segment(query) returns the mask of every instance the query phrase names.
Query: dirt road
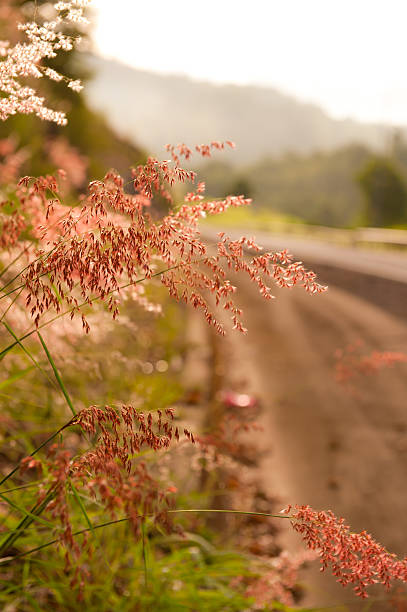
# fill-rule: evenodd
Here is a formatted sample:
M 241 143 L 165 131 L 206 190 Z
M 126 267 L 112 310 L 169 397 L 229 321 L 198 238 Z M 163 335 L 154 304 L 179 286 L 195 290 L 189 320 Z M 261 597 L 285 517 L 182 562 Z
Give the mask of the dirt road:
M 265 429 L 258 440 L 261 453 L 259 472 L 266 488 L 280 497 L 282 509 L 287 503 L 309 504 L 316 509 L 331 509 L 338 515 L 345 517 L 354 531 L 367 530 L 391 551 L 403 556 L 407 554 L 407 365 L 402 364 L 356 380 L 352 394 L 335 380 L 335 351 L 361 340 L 364 354 L 373 351 L 407 351 L 407 286 L 326 266 L 320 268 L 321 280 L 330 286 L 329 293 L 317 296 L 306 295 L 303 290 L 276 290 L 277 299 L 270 303 L 263 302 L 249 282 L 239 280 L 240 302 L 246 314 L 247 336 L 230 335 L 225 351 L 230 353 L 228 379 L 238 385 L 245 379 L 250 390 L 260 396 L 263 406 L 262 424 Z M 320 575 L 316 566 L 304 576 L 310 587 L 305 604 L 325 607 L 354 600 L 352 592 L 339 587 L 329 575 Z M 286 528 L 281 536 L 282 544 L 292 550 L 301 548 L 299 536 Z M 388 610 L 385 604 L 377 603 L 372 610 Z M 358 604 L 348 609 L 363 610 Z

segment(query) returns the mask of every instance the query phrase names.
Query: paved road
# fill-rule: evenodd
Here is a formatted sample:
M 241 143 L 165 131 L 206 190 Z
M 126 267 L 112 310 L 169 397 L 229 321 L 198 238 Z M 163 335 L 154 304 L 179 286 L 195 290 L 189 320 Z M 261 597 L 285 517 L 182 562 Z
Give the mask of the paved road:
M 347 247 L 331 244 L 321 241 L 295 237 L 291 235 L 273 234 L 255 231 L 254 233 L 258 244 L 269 250 L 278 250 L 287 249 L 294 254 L 296 259 L 300 258 L 308 262 L 317 262 L 318 264 L 375 276 L 395 281 L 407 283 L 407 251 L 392 251 L 376 250 L 356 247 Z M 236 239 L 242 235 L 242 230 L 228 230 L 227 234 Z M 216 237 L 216 230 L 205 228 L 204 235 L 212 238 Z
M 262 398 L 264 432 L 258 443 L 263 451 L 259 471 L 268 490 L 279 495 L 282 507 L 287 503 L 308 503 L 317 509 L 330 509 L 347 519 L 355 531 L 366 529 L 394 553 L 407 555 L 407 367 L 405 363 L 372 376 L 359 378 L 352 393 L 335 381 L 335 351 L 357 341 L 362 342 L 362 351 L 407 351 L 407 264 L 404 255 L 381 253 L 371 255 L 350 249 L 305 243 L 291 239 L 281 243 L 307 264 L 317 264 L 324 283 L 331 285 L 328 293 L 312 297 L 301 290 L 276 290 L 277 299 L 270 303 L 262 301 L 249 281 L 238 281 L 249 334 L 245 337 L 234 335 L 229 338 L 231 379 L 247 378 L 249 387 Z M 352 592 L 343 590 L 331 579 L 311 569 L 307 577 L 312 587 L 305 603 L 326 606 L 352 599 Z M 298 536 L 287 531 L 281 541 L 291 549 L 298 548 Z M 280 248 L 280 237 L 262 238 L 265 246 Z M 384 603 L 378 603 L 371 610 L 388 610 Z M 349 609 L 362 610 L 360 605 Z

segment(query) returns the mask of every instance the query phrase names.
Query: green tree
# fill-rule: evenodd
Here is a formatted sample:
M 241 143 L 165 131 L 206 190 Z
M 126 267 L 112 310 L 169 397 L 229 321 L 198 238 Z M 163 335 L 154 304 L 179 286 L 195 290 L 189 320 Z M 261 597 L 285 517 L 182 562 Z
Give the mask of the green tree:
M 407 143 L 405 138 L 405 134 L 401 129 L 396 129 L 392 135 L 391 146 L 391 154 L 393 158 L 397 161 L 404 176 L 406 176 L 407 172 Z
M 366 223 L 370 225 L 378 227 L 385 226 L 391 226 L 402 222 L 407 219 L 407 189 L 403 179 L 399 171 L 389 159 L 377 156 L 370 159 L 365 165 L 357 176 L 357 180 L 365 196 L 366 205 L 365 210 Z
M 236 179 L 232 182 L 231 186 L 230 193 L 237 195 L 243 195 L 247 198 L 251 198 L 253 195 L 253 187 L 248 177 L 244 175 L 238 175 Z

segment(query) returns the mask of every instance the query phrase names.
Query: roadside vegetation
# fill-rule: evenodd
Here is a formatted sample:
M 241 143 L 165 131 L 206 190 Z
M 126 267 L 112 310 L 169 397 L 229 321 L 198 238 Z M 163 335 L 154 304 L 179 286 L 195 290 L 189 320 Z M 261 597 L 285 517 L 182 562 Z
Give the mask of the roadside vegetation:
M 240 189 L 254 199 L 253 214 L 264 215 L 267 224 L 267 215 L 296 219 L 305 224 L 342 228 L 353 228 L 361 226 L 407 228 L 407 154 L 407 146 L 402 137 L 396 133 L 387 153 L 373 151 L 362 145 L 351 145 L 333 151 L 308 154 L 290 154 L 277 158 L 265 158 L 249 166 L 236 168 L 217 161 L 211 161 L 204 168 L 209 196 L 220 195 L 230 191 L 240 194 Z
M 213 199 L 205 197 L 205 185 L 185 164 L 192 156 L 206 158 L 233 147 L 233 142 L 169 146 L 163 162 L 117 139 L 80 99 L 81 75 L 65 75 L 60 50 L 74 51 L 77 34 L 86 24 L 86 0 L 56 2 L 53 21 L 45 20 L 50 4 L 8 1 L 1 7 L 10 40 L 0 45 L 0 117 L 2 124 L 0 179 L 1 207 L 1 290 L 0 473 L 0 604 L 6 612 L 41 610 L 226 610 L 290 610 L 301 601 L 299 570 L 307 563 L 317 561 L 364 600 L 371 585 L 407 582 L 407 561 L 396 558 L 364 531 L 357 534 L 332 512 L 296 505 L 282 509 L 259 488 L 247 467 L 252 461 L 246 435 L 256 432 L 257 402 L 250 396 L 216 388 L 213 366 L 203 384 L 191 388 L 183 373 L 192 346 L 186 321 L 196 317 L 220 337 L 225 333 L 225 315 L 235 333 L 246 333 L 232 272 L 247 277 L 265 300 L 271 300 L 274 286 L 287 289 L 298 285 L 315 299 L 325 290 L 314 274 L 285 252 L 264 252 L 250 237 L 233 240 L 221 232 L 215 244 L 204 243 L 198 225 L 202 217 L 217 216 L 231 208 L 241 223 L 250 200 L 240 194 Z M 294 529 L 306 545 L 297 557 L 278 547 L 277 534 L 280 528 Z M 173 201 L 173 186 L 189 186 L 183 202 Z M 101 168 L 117 158 L 119 169 Z M 43 96 L 36 91 L 46 81 Z

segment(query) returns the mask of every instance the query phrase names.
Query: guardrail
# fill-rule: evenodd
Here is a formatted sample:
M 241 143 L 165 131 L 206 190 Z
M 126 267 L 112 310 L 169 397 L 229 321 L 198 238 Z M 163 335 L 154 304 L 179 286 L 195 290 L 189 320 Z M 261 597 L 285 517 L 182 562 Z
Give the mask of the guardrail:
M 339 244 L 350 246 L 355 246 L 359 244 L 370 244 L 385 245 L 401 247 L 407 247 L 407 230 L 368 227 L 364 227 L 352 229 L 343 229 L 309 225 L 280 223 L 273 227 L 269 227 L 268 230 L 276 233 L 287 234 L 300 238 L 309 238 Z
M 359 228 L 355 230 L 354 229 L 356 242 L 367 242 L 381 244 L 387 244 L 397 246 L 402 246 L 407 247 L 407 230 L 376 228 Z

